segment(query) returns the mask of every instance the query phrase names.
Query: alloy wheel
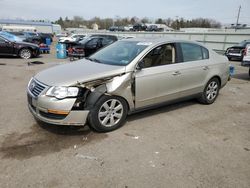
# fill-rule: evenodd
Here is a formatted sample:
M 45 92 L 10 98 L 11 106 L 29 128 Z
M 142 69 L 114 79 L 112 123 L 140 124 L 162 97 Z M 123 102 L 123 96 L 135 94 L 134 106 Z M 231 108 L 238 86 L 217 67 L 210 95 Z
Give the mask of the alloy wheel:
M 111 127 L 115 125 L 120 121 L 123 116 L 124 110 L 124 108 L 122 104 L 119 100 L 115 99 L 111 99 L 107 101 L 103 103 L 103 104 L 100 108 L 99 112 L 98 113 L 98 119 L 101 124 L 106 127 Z
M 218 93 L 218 87 L 219 89 L 217 82 L 213 81 L 212 82 L 211 81 L 207 87 L 206 94 L 207 99 L 210 101 L 211 101 L 216 98 L 216 97 Z
M 20 53 L 20 57 L 24 59 L 29 59 L 31 57 L 31 53 L 29 49 L 22 49 Z

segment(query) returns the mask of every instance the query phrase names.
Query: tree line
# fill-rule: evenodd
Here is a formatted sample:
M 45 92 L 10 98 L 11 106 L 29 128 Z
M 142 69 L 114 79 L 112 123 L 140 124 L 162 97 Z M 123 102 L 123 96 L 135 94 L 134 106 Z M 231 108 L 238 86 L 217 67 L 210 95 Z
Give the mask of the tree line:
M 61 17 L 53 23 L 61 25 L 62 28 L 70 28 L 68 27 L 79 28 L 83 27 L 92 28 L 92 24 L 97 24 L 99 27 L 99 29 L 108 29 L 112 26 L 122 26 L 133 25 L 136 23 L 165 24 L 170 27 L 176 30 L 178 30 L 181 28 L 199 27 L 200 28 L 221 28 L 221 23 L 215 20 L 206 18 L 199 18 L 188 20 L 189 19 L 179 18 L 174 18 L 176 19 L 169 18 L 165 19 L 159 18 L 155 20 L 152 20 L 146 17 L 145 17 L 141 19 L 137 17 L 128 18 L 122 18 L 117 16 L 116 18 L 105 18 L 95 17 L 91 19 L 87 20 L 82 17 L 78 16 L 74 16 L 71 20 L 67 17 L 63 18 Z

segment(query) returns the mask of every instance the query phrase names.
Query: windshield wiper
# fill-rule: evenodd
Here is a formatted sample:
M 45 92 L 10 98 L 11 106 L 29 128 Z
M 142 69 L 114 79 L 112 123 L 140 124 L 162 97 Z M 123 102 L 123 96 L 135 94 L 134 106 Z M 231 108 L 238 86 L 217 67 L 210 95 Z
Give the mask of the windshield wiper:
M 86 57 L 85 59 L 99 63 L 102 63 L 100 60 L 93 58 Z

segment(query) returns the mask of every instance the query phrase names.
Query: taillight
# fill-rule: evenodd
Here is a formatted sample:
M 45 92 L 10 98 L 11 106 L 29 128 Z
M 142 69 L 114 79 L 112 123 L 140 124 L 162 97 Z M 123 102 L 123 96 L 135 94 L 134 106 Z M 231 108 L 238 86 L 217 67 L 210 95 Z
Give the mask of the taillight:
M 246 47 L 243 51 L 243 56 L 246 56 L 247 50 L 247 49 Z
M 72 53 L 73 51 L 74 50 L 70 47 L 69 49 L 68 47 L 68 53 Z

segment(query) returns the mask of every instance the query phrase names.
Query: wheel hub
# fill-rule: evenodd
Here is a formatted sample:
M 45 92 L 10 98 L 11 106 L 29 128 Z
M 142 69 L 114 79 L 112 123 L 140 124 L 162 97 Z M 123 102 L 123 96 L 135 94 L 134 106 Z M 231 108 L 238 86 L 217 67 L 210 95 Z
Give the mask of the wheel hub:
M 99 122 L 104 126 L 107 127 L 111 127 L 116 125 L 121 119 L 123 115 L 123 106 L 119 100 L 115 99 L 111 99 L 111 100 L 106 101 L 100 108 L 98 115 Z

